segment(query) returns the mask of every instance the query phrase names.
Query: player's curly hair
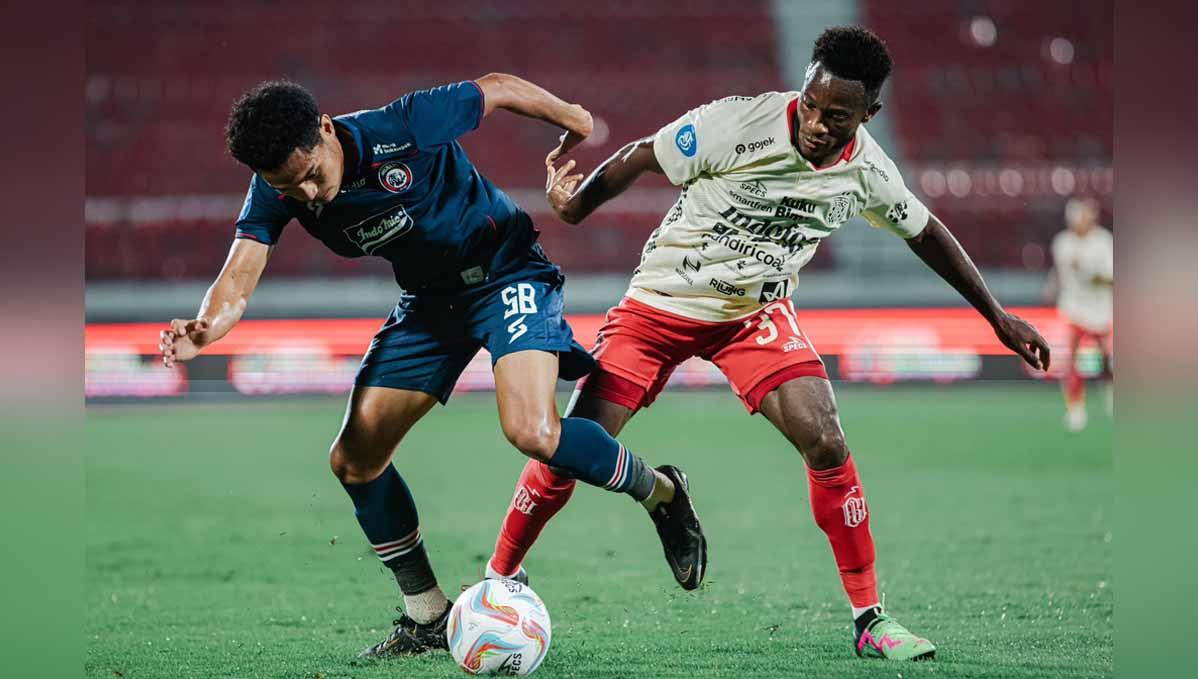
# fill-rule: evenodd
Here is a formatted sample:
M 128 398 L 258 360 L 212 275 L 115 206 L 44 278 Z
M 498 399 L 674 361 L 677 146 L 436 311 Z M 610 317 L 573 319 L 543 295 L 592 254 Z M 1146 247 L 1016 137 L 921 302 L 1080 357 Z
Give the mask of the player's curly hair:
M 301 85 L 285 80 L 275 80 L 261 83 L 237 99 L 233 104 L 226 128 L 228 149 L 235 159 L 256 171 L 279 169 L 295 149 L 310 150 L 320 141 L 320 114 L 315 98 Z
M 869 105 L 877 100 L 883 83 L 890 74 L 893 64 L 885 42 L 874 33 L 860 26 L 837 26 L 826 29 L 816 40 L 812 54 L 812 61 L 818 61 L 835 77 L 863 82 Z

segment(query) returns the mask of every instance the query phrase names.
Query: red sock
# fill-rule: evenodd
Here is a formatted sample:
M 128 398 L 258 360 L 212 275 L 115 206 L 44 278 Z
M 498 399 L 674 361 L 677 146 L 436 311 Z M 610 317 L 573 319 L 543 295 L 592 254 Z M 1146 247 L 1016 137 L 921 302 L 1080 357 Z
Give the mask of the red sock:
M 516 490 L 501 528 L 490 563 L 493 569 L 503 575 L 514 575 L 545 525 L 569 500 L 576 484 L 574 479 L 558 476 L 544 463 L 529 459 L 518 481 Z
M 877 583 L 875 572 L 875 547 L 869 528 L 869 517 L 864 495 L 854 462 L 850 455 L 841 466 L 825 470 L 808 470 L 808 484 L 810 501 L 815 521 L 828 537 L 843 584 L 852 606 L 860 608 L 878 603 Z
M 1068 406 L 1079 405 L 1084 403 L 1085 395 L 1084 380 L 1074 361 L 1075 357 L 1071 356 L 1063 378 L 1066 402 Z

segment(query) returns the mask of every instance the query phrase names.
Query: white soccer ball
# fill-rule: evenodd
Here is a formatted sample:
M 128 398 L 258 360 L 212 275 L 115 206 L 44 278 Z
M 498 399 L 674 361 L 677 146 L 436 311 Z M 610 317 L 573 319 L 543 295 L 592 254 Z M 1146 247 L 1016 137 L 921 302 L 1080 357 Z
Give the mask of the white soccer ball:
M 452 607 L 446 631 L 449 649 L 459 667 L 469 674 L 519 676 L 531 675 L 541 664 L 549 648 L 551 633 L 550 618 L 544 603 L 531 588 L 512 580 L 483 580 L 461 593 Z

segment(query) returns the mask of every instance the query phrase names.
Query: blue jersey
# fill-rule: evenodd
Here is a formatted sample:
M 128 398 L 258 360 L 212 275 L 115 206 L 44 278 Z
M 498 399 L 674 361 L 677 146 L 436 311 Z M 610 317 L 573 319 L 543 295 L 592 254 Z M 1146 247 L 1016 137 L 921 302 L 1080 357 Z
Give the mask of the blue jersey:
M 352 134 L 357 160 L 356 167 L 347 167 L 338 196 L 328 204 L 305 203 L 283 195 L 255 173 L 237 224 L 236 236 L 268 244 L 277 243 L 285 226 L 293 219 L 336 254 L 346 257 L 379 256 L 391 262 L 397 283 L 409 292 L 451 290 L 474 285 L 522 266 L 537 236 L 531 221 L 508 196 L 477 171 L 456 139 L 479 126 L 484 110 L 483 92 L 472 80 L 407 94 L 385 107 L 337 116 L 334 124 Z

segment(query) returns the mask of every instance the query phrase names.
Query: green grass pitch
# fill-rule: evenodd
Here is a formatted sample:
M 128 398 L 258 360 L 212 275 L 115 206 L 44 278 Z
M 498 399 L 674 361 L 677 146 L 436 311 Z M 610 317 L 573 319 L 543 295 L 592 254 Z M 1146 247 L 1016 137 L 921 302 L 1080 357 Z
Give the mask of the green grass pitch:
M 1059 393 L 1044 385 L 977 384 L 951 387 L 840 388 L 841 417 L 868 494 L 887 608 L 901 621 L 939 645 L 935 663 L 897 664 L 858 660 L 851 652 L 848 610 L 825 538 L 810 518 L 802 461 L 762 417 L 748 417 L 730 392 L 669 393 L 628 427 L 621 440 L 655 464 L 673 461 L 687 470 L 710 543 L 710 571 L 702 591 L 687 594 L 672 583 L 649 519 L 630 499 L 580 485 L 571 504 L 552 522 L 525 564 L 553 619 L 553 642 L 540 677 L 1091 677 L 1113 673 L 1112 498 L 1112 423 L 1093 398 L 1090 429 L 1077 436 L 1063 432 Z M 354 654 L 387 632 L 399 592 L 361 536 L 348 499 L 327 468 L 327 447 L 342 418 L 342 399 L 91 407 L 87 423 L 87 677 L 276 677 L 301 678 L 462 676 L 444 652 L 387 663 L 359 664 Z M 523 459 L 502 440 L 491 394 L 459 396 L 431 413 L 402 444 L 396 461 L 419 502 L 423 532 L 443 588 L 450 594 L 478 579 Z

